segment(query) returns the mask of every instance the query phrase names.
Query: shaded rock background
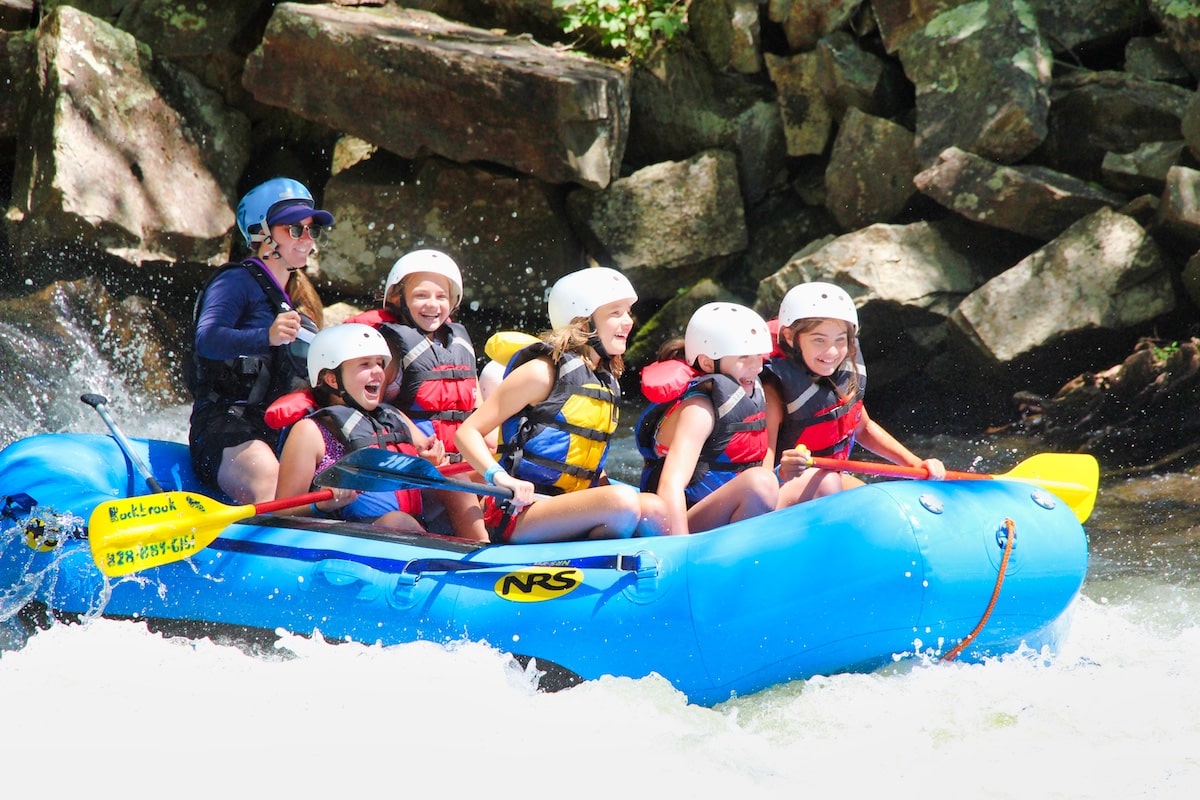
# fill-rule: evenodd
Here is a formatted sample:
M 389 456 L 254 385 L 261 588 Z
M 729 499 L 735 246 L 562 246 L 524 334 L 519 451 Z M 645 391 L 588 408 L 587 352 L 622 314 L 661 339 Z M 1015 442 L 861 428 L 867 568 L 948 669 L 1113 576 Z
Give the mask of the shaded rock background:
M 195 292 L 214 267 L 241 254 L 232 212 L 241 193 L 265 178 L 284 173 L 306 182 L 339 222 L 308 271 L 327 305 L 327 322 L 375 302 L 390 263 L 415 246 L 443 247 L 464 267 L 466 300 L 460 317 L 480 344 L 498 327 L 544 328 L 544 292 L 558 276 L 590 262 L 609 264 L 629 273 L 641 296 L 627 388 L 636 393 L 636 372 L 700 304 L 719 298 L 741 301 L 771 317 L 787 288 L 807 279 L 843 284 L 859 305 L 875 415 L 897 431 L 969 433 L 1008 424 L 1036 431 L 1057 447 L 1091 450 L 1112 466 L 1148 463 L 1192 451 L 1182 444 L 1198 438 L 1194 343 L 1200 283 L 1200 7 L 1160 0 L 691 0 L 689 33 L 637 65 L 583 37 L 562 35 L 552 0 L 461 0 L 204 3 L 197 0 L 0 0 L 0 284 L 7 325 L 0 325 L 0 366 L 8 376 L 34 352 L 61 352 L 62 335 L 39 308 L 100 321 L 78 332 L 132 384 L 170 403 L 186 399 L 175 367 Z M 86 309 L 60 298 L 91 298 Z

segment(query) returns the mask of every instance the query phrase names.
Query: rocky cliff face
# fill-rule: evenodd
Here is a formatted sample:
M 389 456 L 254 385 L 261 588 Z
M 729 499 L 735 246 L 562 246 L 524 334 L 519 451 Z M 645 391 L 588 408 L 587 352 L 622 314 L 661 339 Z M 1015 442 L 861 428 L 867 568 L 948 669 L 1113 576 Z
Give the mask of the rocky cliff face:
M 630 355 L 637 367 L 703 303 L 719 297 L 741 300 L 770 317 L 786 289 L 804 279 L 837 281 L 857 299 L 876 403 L 938 426 L 972 428 L 1016 419 L 1015 393 L 1044 400 L 1125 359 L 1137 341 L 1158 336 L 1158 354 L 1191 337 L 1200 289 L 1200 100 L 1200 8 L 1159 0 L 770 0 L 692 0 L 689 33 L 638 64 L 588 53 L 559 34 L 552 0 L 430 0 L 413 9 L 381 2 L 207 4 L 160 0 L 82 0 L 39 4 L 0 0 L 0 192 L 5 195 L 0 288 L 13 296 L 63 280 L 96 278 L 116 296 L 148 295 L 172 318 L 185 316 L 194 291 L 212 268 L 238 253 L 232 213 L 240 193 L 269 176 L 287 174 L 305 181 L 339 222 L 309 271 L 327 303 L 373 304 L 392 261 L 415 246 L 443 247 L 462 265 L 466 284 L 463 318 L 481 342 L 497 324 L 542 329 L 545 289 L 558 276 L 593 260 L 625 270 L 639 288 L 642 332 Z M 1176 394 L 1144 393 L 1143 421 L 1191 435 Z

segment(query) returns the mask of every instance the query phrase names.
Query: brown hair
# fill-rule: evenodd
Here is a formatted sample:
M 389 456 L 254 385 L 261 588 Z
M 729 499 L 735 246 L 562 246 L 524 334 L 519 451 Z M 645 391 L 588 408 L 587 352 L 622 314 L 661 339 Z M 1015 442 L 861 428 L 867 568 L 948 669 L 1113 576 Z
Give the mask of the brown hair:
M 322 369 L 318 377 L 318 384 L 311 388 L 311 393 L 315 401 L 322 407 L 326 407 L 343 403 L 337 391 L 326 383 L 323 378 L 325 373 L 332 370 L 327 369 Z
M 318 329 L 323 328 L 323 316 L 324 306 L 314 284 L 302 268 L 290 271 L 286 289 L 295 309 L 314 321 Z
M 779 347 L 785 357 L 807 368 L 798 346 L 794 344 L 800 335 L 810 332 L 828 320 L 845 325 L 848 341 L 846 360 L 857 363 L 859 356 L 855 325 L 847 321 L 828 318 L 815 317 L 798 319 L 785 329 L 780 330 Z M 838 391 L 842 397 L 854 397 L 858 391 L 858 372 L 856 368 L 844 392 Z M 782 335 L 782 330 L 791 332 L 791 345 Z
M 657 351 L 656 360 L 660 362 L 676 359 L 677 360 L 686 361 L 686 352 L 685 339 L 682 337 L 672 337 L 663 342 Z

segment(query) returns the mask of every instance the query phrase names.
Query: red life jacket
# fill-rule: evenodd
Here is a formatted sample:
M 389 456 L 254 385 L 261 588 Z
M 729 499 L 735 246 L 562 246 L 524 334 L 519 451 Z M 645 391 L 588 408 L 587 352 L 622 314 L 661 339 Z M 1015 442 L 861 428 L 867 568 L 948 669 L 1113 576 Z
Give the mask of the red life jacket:
M 666 455 L 655 439 L 661 422 L 689 397 L 702 393 L 708 395 L 714 408 L 714 428 L 699 453 L 696 465 L 685 492 L 688 503 L 692 505 L 745 470 L 762 464 L 767 446 L 764 393 L 758 381 L 749 396 L 738 382 L 721 373 L 701 374 L 679 359 L 651 363 L 642 372 L 642 391 L 647 398 L 655 402 L 644 412 L 635 429 L 635 442 L 645 462 L 640 483 L 643 491 L 655 491 Z
M 777 437 L 776 458 L 784 450 L 803 443 L 812 455 L 844 459 L 848 458 L 854 443 L 854 434 L 862 419 L 866 372 L 861 360 L 844 362 L 830 378 L 816 380 L 803 364 L 785 357 L 772 359 L 765 368 L 778 378 L 784 404 L 784 414 Z M 857 391 L 851 396 L 846 395 L 857 374 Z
M 448 453 L 456 453 L 455 434 L 461 423 L 475 408 L 477 384 L 476 357 L 469 334 L 461 324 L 447 321 L 431 338 L 419 329 L 401 320 L 387 308 L 369 311 L 347 320 L 373 325 L 383 334 L 399 364 L 398 375 L 388 389 L 392 403 L 406 412 L 422 431 L 441 440 Z

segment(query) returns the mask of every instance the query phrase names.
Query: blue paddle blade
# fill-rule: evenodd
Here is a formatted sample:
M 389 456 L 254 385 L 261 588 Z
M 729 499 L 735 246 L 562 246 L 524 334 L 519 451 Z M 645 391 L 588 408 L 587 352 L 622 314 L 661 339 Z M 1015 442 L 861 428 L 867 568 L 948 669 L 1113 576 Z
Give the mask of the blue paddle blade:
M 20 516 L 28 515 L 32 509 L 36 506 L 37 502 L 33 497 L 26 493 L 19 493 L 9 496 L 5 496 L 3 506 L 0 510 L 0 518 L 16 519 Z
M 359 491 L 382 492 L 408 488 L 424 488 L 459 491 L 508 499 L 512 497 L 511 490 L 473 482 L 455 480 L 444 476 L 429 462 L 421 458 L 376 448 L 354 450 L 315 476 L 315 484 L 322 487 L 350 489 Z

